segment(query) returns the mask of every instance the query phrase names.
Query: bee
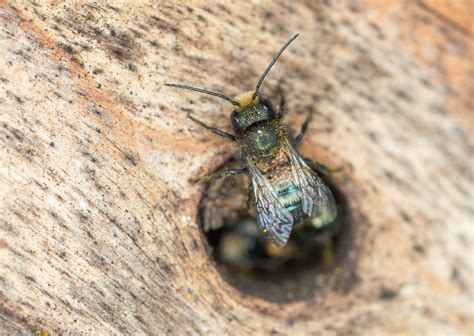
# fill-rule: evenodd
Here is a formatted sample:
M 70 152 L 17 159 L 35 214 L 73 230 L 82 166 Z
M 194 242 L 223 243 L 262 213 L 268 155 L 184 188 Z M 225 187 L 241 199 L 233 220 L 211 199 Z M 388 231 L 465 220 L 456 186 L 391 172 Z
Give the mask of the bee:
M 230 140 L 236 145 L 238 157 L 245 163 L 245 167 L 223 171 L 210 175 L 206 179 L 222 178 L 239 174 L 249 174 L 251 182 L 249 188 L 249 193 L 257 211 L 258 225 L 267 240 L 274 245 L 281 247 L 285 246 L 294 227 L 307 223 L 318 229 L 324 227 L 333 222 L 337 214 L 336 206 L 332 192 L 323 181 L 319 174 L 326 174 L 329 170 L 323 165 L 304 158 L 296 151 L 307 130 L 312 114 L 307 117 L 302 126 L 299 134 L 294 138 L 290 136 L 289 128 L 283 119 L 285 101 L 282 95 L 278 111 L 274 110 L 270 102 L 259 94 L 262 83 L 269 72 L 284 50 L 298 37 L 297 33 L 285 43 L 262 74 L 254 90 L 242 93 L 232 98 L 224 94 L 181 84 L 164 84 L 168 86 L 189 90 L 221 98 L 235 105 L 230 117 L 234 135 L 210 126 L 188 114 L 189 118 L 201 126 L 218 135 Z

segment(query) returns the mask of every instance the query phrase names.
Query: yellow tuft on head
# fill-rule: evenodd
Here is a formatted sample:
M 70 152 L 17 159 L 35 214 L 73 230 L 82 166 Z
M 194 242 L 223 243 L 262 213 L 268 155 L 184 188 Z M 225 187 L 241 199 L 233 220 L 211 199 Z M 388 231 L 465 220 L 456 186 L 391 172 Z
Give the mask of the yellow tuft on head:
M 258 95 L 254 100 L 253 97 L 255 91 L 248 91 L 243 93 L 242 93 L 234 97 L 233 100 L 237 102 L 241 108 L 252 104 L 256 104 L 258 101 Z

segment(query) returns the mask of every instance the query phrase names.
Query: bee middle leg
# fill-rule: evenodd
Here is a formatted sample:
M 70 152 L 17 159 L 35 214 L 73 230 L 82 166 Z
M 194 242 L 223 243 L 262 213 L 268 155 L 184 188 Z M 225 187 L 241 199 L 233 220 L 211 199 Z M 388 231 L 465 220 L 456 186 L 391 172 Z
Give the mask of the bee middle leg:
M 188 118 L 189 118 L 193 121 L 199 125 L 220 136 L 231 140 L 234 141 L 236 140 L 235 136 L 231 134 L 213 127 L 209 126 L 203 122 L 195 118 L 189 114 L 188 113 Z
M 310 167 L 312 169 L 321 175 L 328 176 L 334 173 L 336 173 L 344 169 L 344 166 L 338 167 L 339 168 L 332 169 L 321 163 L 317 162 L 315 162 L 309 159 L 305 159 L 305 161 Z
M 209 175 L 197 180 L 196 182 L 207 182 L 214 179 L 220 178 L 224 178 L 240 174 L 247 173 L 248 171 L 247 166 L 243 168 L 235 169 L 231 169 Z

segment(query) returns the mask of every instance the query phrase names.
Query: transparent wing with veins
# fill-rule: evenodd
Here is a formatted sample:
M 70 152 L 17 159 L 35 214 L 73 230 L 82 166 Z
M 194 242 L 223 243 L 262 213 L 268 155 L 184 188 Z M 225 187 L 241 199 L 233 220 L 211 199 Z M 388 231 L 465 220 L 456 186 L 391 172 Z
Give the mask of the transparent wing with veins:
M 266 237 L 274 244 L 278 246 L 284 246 L 287 242 L 290 236 L 293 226 L 294 219 L 290 212 L 283 206 L 279 200 L 273 187 L 267 179 L 254 164 L 249 157 L 247 158 L 247 162 L 251 175 L 252 183 L 257 211 L 259 227 L 264 233 Z
M 293 182 L 301 193 L 302 209 L 307 216 L 314 218 L 314 223 L 317 227 L 321 227 L 330 222 L 335 218 L 337 212 L 334 198 L 331 191 L 322 180 L 308 165 L 288 140 L 287 143 L 287 153 L 289 157 L 291 165 L 293 180 Z

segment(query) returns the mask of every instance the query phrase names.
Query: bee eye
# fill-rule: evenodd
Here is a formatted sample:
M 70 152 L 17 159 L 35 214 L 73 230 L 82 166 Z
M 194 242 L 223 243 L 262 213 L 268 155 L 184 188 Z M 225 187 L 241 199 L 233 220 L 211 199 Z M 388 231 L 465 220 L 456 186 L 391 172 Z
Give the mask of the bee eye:
M 233 121 L 234 125 L 239 125 L 239 119 L 237 115 L 234 115 L 232 118 L 232 123 Z

